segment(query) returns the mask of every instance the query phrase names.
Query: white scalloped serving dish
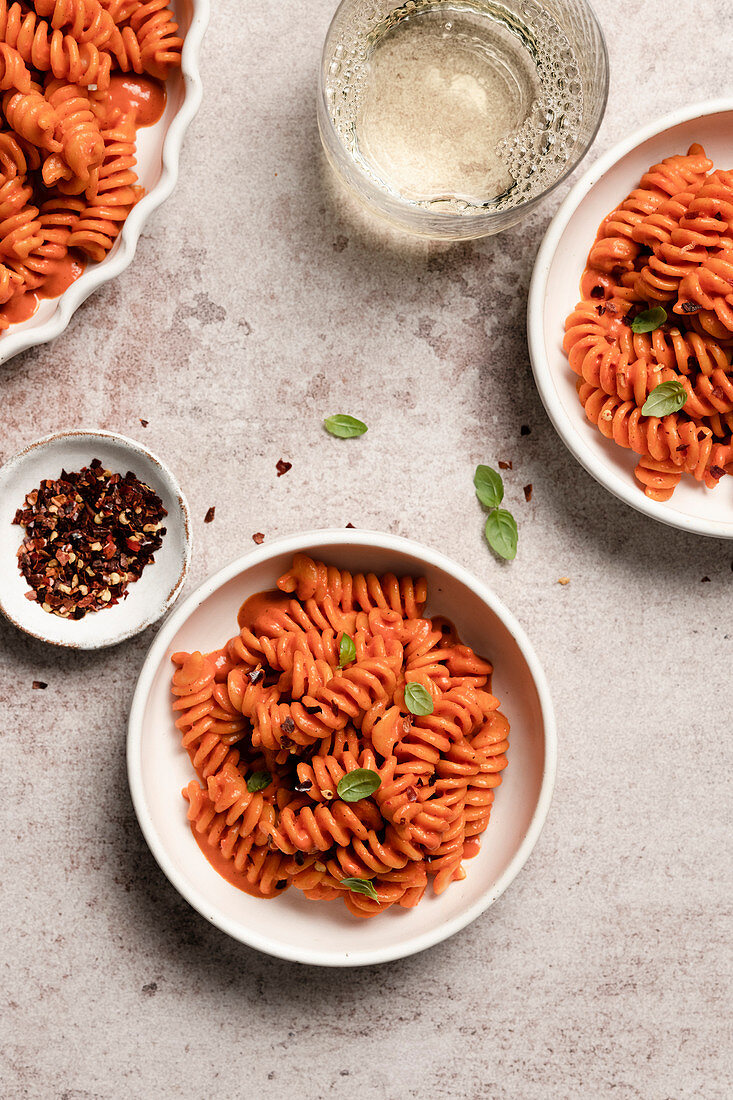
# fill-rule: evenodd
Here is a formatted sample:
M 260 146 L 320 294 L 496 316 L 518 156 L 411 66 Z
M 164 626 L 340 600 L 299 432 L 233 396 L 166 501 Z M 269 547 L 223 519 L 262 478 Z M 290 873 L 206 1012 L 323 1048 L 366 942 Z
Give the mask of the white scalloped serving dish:
M 89 263 L 81 277 L 58 298 L 42 300 L 38 310 L 29 320 L 13 325 L 0 336 L 0 364 L 20 352 L 53 339 L 66 329 L 75 311 L 100 286 L 122 273 L 132 263 L 140 235 L 148 218 L 171 194 L 178 179 L 179 161 L 184 136 L 199 107 L 203 95 L 199 71 L 199 58 L 203 37 L 209 18 L 209 0 L 169 0 L 185 38 L 181 69 L 171 73 L 167 83 L 167 101 L 163 116 L 154 126 L 139 129 L 137 141 L 137 173 L 145 194 L 128 216 L 120 236 L 105 259 L 99 263 Z
M 733 538 L 733 482 L 727 477 L 712 491 L 690 477 L 684 477 L 669 501 L 659 502 L 646 497 L 632 473 L 639 457 L 604 437 L 587 419 L 577 395 L 574 376 L 562 348 L 565 319 L 579 300 L 579 282 L 600 222 L 636 185 L 649 166 L 673 154 L 685 152 L 694 141 L 702 143 L 716 167 L 733 168 L 733 99 L 728 98 L 683 108 L 644 127 L 604 154 L 574 186 L 551 222 L 537 256 L 529 294 L 528 313 L 528 339 L 533 372 L 543 403 L 558 433 L 572 454 L 599 483 L 628 505 L 650 517 L 681 530 L 718 538 Z

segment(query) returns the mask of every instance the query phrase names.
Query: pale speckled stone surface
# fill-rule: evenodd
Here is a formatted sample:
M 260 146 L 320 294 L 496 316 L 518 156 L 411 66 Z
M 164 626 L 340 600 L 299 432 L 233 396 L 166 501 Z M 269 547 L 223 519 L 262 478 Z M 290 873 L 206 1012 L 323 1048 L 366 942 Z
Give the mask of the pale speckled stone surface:
M 657 525 L 617 503 L 574 463 L 548 422 L 531 381 L 524 332 L 525 299 L 534 253 L 560 194 L 505 237 L 453 249 L 403 241 L 355 216 L 323 170 L 313 109 L 318 52 L 334 3 L 217 0 L 204 51 L 205 101 L 186 143 L 178 189 L 147 227 L 132 268 L 82 306 L 66 335 L 1 367 L 5 456 L 33 437 L 80 422 L 133 434 L 162 455 L 180 476 L 195 515 L 196 554 L 188 589 L 252 544 L 249 538 L 350 522 L 410 535 L 442 549 L 491 584 L 528 627 L 551 681 L 559 724 L 560 766 L 550 821 L 525 871 L 495 907 L 466 931 L 423 955 L 384 967 L 341 973 L 282 964 L 235 944 L 189 909 L 159 872 L 141 837 L 130 804 L 124 765 L 125 722 L 136 674 L 154 632 L 104 654 L 57 653 L 0 625 L 3 783 L 3 994 L 0 1093 L 4 1098 L 349 1097 L 706 1100 L 730 1096 L 730 877 L 726 841 L 730 825 L 731 641 L 730 587 L 733 544 L 695 538 Z M 717 1 L 597 0 L 611 50 L 612 82 L 608 113 L 591 157 L 645 122 L 679 105 L 719 95 L 729 72 L 733 10 Z M 508 568 L 487 553 L 471 482 L 474 464 L 512 458 L 506 488 L 521 525 L 521 553 Z M 324 436 L 319 420 L 333 410 L 365 415 L 371 432 L 352 446 Z M 280 456 L 294 463 L 286 477 L 274 476 Z M 210 504 L 218 507 L 213 525 L 201 523 Z M 46 692 L 31 691 L 33 678 L 49 681 Z

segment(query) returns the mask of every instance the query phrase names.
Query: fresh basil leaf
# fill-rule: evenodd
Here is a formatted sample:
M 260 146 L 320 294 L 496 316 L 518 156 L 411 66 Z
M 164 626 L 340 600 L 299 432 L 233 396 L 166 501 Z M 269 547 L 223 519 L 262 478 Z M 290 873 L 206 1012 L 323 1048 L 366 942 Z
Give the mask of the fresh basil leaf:
M 379 900 L 374 886 L 371 880 L 352 877 L 341 879 L 341 884 L 348 887 L 352 892 L 363 894 L 368 896 L 377 902 Z
M 368 429 L 366 424 L 359 420 L 347 414 L 335 414 L 324 420 L 324 426 L 329 433 L 340 438 L 352 438 L 366 433 Z
M 677 412 L 685 405 L 688 397 L 687 391 L 682 383 L 676 380 L 671 380 L 660 384 L 651 391 L 644 404 L 641 411 L 643 416 L 662 417 Z
M 631 327 L 633 332 L 639 334 L 650 332 L 655 330 L 665 323 L 667 319 L 667 313 L 665 309 L 661 307 L 655 307 L 640 313 L 632 320 Z
M 353 640 L 348 634 L 343 633 L 340 640 L 339 647 L 339 662 L 338 667 L 342 668 L 356 659 L 356 648 Z
M 410 682 L 405 685 L 404 693 L 406 706 L 410 713 L 419 716 L 425 716 L 433 713 L 434 707 L 433 699 L 429 691 L 422 685 L 418 683 Z
M 265 789 L 273 781 L 269 771 L 263 770 L 253 773 L 247 780 L 247 788 L 250 793 L 255 793 Z
M 496 509 L 488 516 L 485 527 L 485 533 L 487 540 L 492 548 L 498 555 L 507 560 L 512 560 L 516 557 L 518 538 L 518 531 L 516 521 L 509 511 L 502 509 Z
M 381 778 L 376 772 L 370 769 L 359 768 L 345 774 L 337 785 L 337 792 L 340 799 L 347 802 L 357 802 L 372 795 L 381 785 Z
M 503 499 L 504 493 L 503 481 L 501 475 L 491 467 L 484 465 L 478 465 L 474 477 L 474 484 L 477 496 L 481 503 L 490 508 L 498 508 Z

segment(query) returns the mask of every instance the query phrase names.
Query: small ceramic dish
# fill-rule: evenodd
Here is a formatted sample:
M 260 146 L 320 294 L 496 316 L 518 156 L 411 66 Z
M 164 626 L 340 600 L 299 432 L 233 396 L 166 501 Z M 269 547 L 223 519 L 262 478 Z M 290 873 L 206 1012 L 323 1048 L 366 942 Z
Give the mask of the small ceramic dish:
M 158 634 L 143 665 L 132 704 L 128 735 L 128 775 L 134 805 L 142 831 L 159 865 L 180 894 L 209 921 L 234 938 L 271 955 L 303 963 L 340 967 L 379 963 L 410 955 L 449 937 L 480 915 L 500 896 L 522 868 L 538 838 L 549 808 L 556 769 L 556 734 L 552 707 L 544 673 L 525 633 L 514 618 L 489 589 L 443 555 L 404 538 L 376 532 L 325 530 L 280 539 L 247 554 L 210 578 L 171 615 Z M 511 724 L 509 760 L 478 855 L 466 863 L 467 876 L 436 897 L 430 888 L 416 909 L 394 908 L 367 921 L 352 917 L 343 904 L 310 901 L 294 888 L 271 902 L 247 895 L 221 877 L 201 853 L 190 829 L 181 790 L 192 778 L 191 765 L 174 724 L 171 708 L 171 654 L 180 649 L 207 651 L 219 647 L 237 631 L 236 619 L 239 606 L 250 594 L 272 588 L 299 551 L 346 569 L 426 576 L 430 590 L 426 614 L 448 614 L 464 642 L 495 662 L 492 688 Z
M 170 6 L 185 38 L 180 69 L 171 72 L 166 83 L 167 99 L 163 116 L 154 126 L 138 129 L 136 144 L 137 175 L 145 193 L 128 216 L 119 237 L 108 255 L 99 263 L 89 262 L 83 274 L 58 298 L 42 300 L 36 313 L 29 320 L 13 325 L 0 336 L 0 364 L 27 348 L 52 340 L 65 330 L 78 307 L 99 287 L 122 273 L 132 263 L 140 235 L 149 217 L 172 192 L 178 179 L 179 161 L 185 134 L 199 107 L 203 95 L 199 69 L 199 60 L 204 33 L 209 19 L 209 0 L 170 0 Z
M 106 431 L 73 430 L 50 435 L 30 445 L 7 462 L 0 470 L 0 610 L 13 624 L 32 636 L 55 645 L 79 649 L 96 649 L 120 643 L 155 623 L 172 605 L 180 593 L 187 573 L 191 550 L 191 531 L 188 506 L 178 483 L 166 466 L 149 450 L 134 440 Z M 161 546 L 138 580 L 129 585 L 127 597 L 114 606 L 90 613 L 80 620 L 65 619 L 43 610 L 39 604 L 26 598 L 29 587 L 18 566 L 17 553 L 24 536 L 24 529 L 12 522 L 17 509 L 22 507 L 27 493 L 38 486 L 43 479 L 58 478 L 63 467 L 67 472 L 79 471 L 97 457 L 106 468 L 123 474 L 130 470 L 158 494 L 168 514 L 164 521 L 166 532 Z
M 648 167 L 675 153 L 684 153 L 693 142 L 701 143 L 716 167 L 733 168 L 733 100 L 725 99 L 685 108 L 645 127 L 609 151 L 592 166 L 573 188 L 552 220 L 538 254 L 531 283 L 528 307 L 528 338 L 533 371 L 543 403 L 557 431 L 573 455 L 597 481 L 625 503 L 650 517 L 683 530 L 720 538 L 733 538 L 733 496 L 726 477 L 713 491 L 685 476 L 668 502 L 658 502 L 647 498 L 632 473 L 639 458 L 606 438 L 587 420 L 576 391 L 576 378 L 562 349 L 565 319 L 579 300 L 579 282 L 600 222 L 634 188 Z

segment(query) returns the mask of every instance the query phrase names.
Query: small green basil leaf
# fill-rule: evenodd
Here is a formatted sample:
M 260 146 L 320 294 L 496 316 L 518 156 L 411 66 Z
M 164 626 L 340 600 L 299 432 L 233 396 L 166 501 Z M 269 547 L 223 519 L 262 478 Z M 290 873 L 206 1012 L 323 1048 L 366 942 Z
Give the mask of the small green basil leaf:
M 667 313 L 665 309 L 661 307 L 655 307 L 638 314 L 631 323 L 632 332 L 639 334 L 650 332 L 655 330 L 665 323 L 667 319 Z
M 503 509 L 496 509 L 487 518 L 485 529 L 486 538 L 492 548 L 498 555 L 507 560 L 511 560 L 515 558 L 517 550 L 518 534 L 517 524 L 511 513 Z
M 337 786 L 337 791 L 339 798 L 346 802 L 357 802 L 372 795 L 381 785 L 381 778 L 376 772 L 370 769 L 359 768 L 347 773 L 339 782 Z
M 265 789 L 273 781 L 269 771 L 263 770 L 253 773 L 247 780 L 247 788 L 250 793 L 255 793 Z
M 684 406 L 688 398 L 688 394 L 683 384 L 675 379 L 660 384 L 651 391 L 644 404 L 641 411 L 643 416 L 662 417 L 677 412 Z
M 361 421 L 347 414 L 335 414 L 324 420 L 324 426 L 329 433 L 340 438 L 350 438 L 362 435 L 368 430 L 367 425 Z
M 404 695 L 407 708 L 411 713 L 417 716 L 425 716 L 433 713 L 434 708 L 433 699 L 428 690 L 422 684 L 411 682 L 405 685 Z
M 484 465 L 478 465 L 474 477 L 474 484 L 477 496 L 481 503 L 490 508 L 498 508 L 503 499 L 504 493 L 503 481 L 500 474 L 491 467 Z
M 363 894 L 368 896 L 378 902 L 378 896 L 371 880 L 352 877 L 341 879 L 341 884 L 347 887 L 353 892 Z
M 348 634 L 343 633 L 340 640 L 339 647 L 339 663 L 338 667 L 342 668 L 356 659 L 356 648 L 353 640 Z

